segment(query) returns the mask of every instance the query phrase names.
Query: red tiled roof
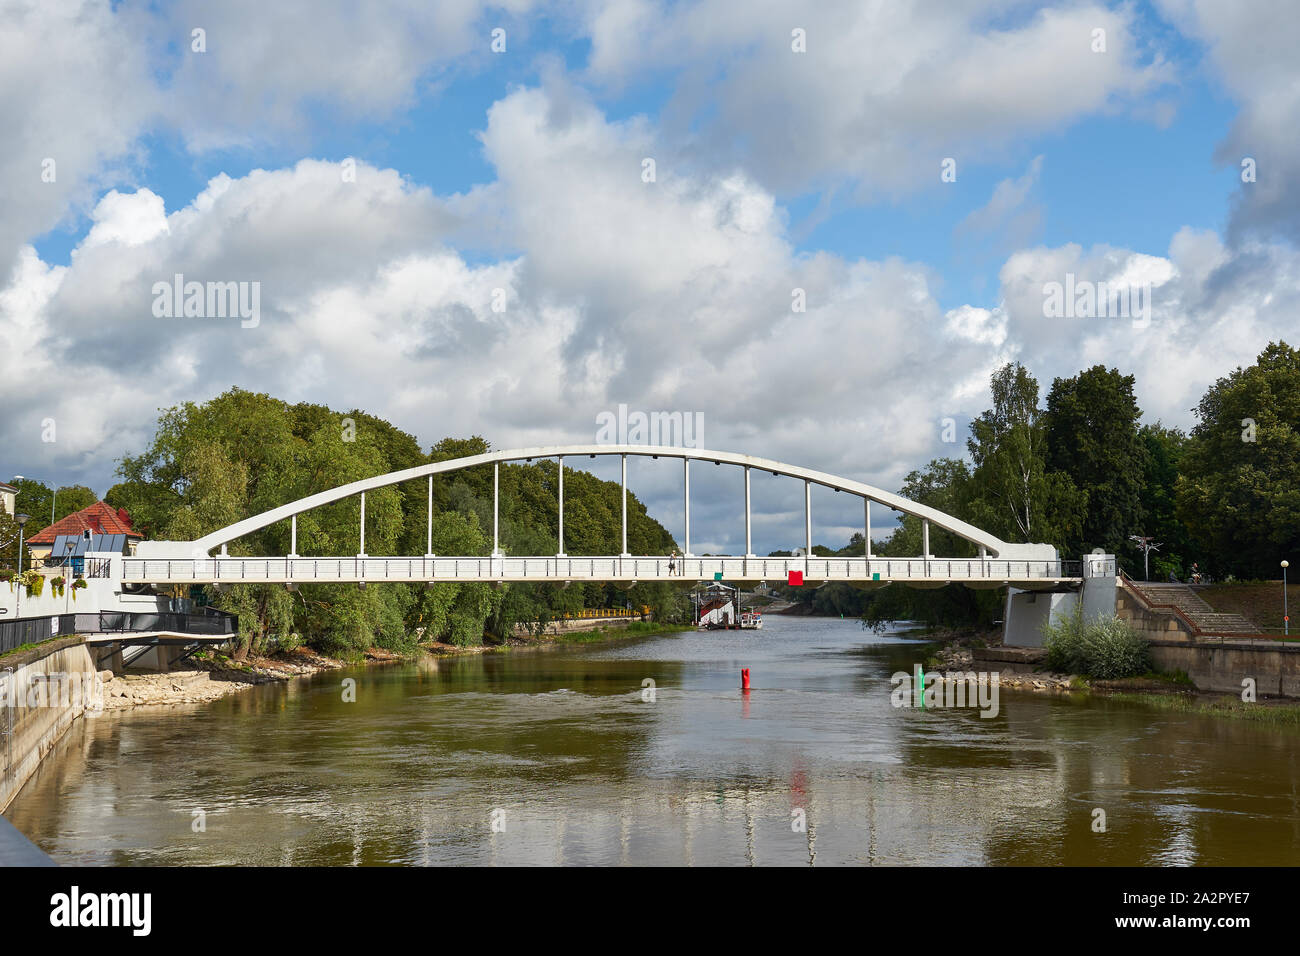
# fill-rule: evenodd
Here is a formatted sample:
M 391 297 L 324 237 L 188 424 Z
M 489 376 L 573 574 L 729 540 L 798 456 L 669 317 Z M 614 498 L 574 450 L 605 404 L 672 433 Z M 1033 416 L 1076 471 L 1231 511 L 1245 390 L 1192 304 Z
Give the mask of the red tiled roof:
M 63 534 L 79 535 L 88 530 L 98 534 L 124 534 L 134 538 L 144 538 L 143 534 L 132 529 L 129 515 L 124 508 L 115 510 L 101 500 L 86 508 L 62 518 L 31 537 L 27 543 L 32 545 L 53 544 L 57 536 Z

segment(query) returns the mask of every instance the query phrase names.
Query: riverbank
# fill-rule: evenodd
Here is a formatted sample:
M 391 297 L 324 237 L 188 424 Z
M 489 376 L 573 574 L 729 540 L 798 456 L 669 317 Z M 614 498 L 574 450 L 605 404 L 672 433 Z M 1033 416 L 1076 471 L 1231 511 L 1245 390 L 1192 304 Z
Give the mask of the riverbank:
M 999 687 L 1026 692 L 1099 697 L 1118 702 L 1141 704 L 1155 709 L 1195 715 L 1228 718 L 1300 727 L 1300 704 L 1290 699 L 1260 696 L 1257 700 L 1249 702 L 1218 692 L 1198 690 L 1186 674 L 1153 673 L 1124 679 L 1092 679 L 1079 675 L 1040 670 L 1025 671 L 1000 671 L 998 677 Z M 925 664 L 927 670 L 964 671 L 976 670 L 972 646 L 998 646 L 984 644 L 984 636 L 966 632 L 958 635 L 958 639 L 941 647 Z
M 503 643 L 464 646 L 432 642 L 421 644 L 413 654 L 402 654 L 380 648 L 371 648 L 355 659 L 332 658 L 304 647 L 271 656 L 252 657 L 240 662 L 218 652 L 201 652 L 195 655 L 193 668 L 181 671 L 117 675 L 103 670 L 103 711 L 114 712 L 146 706 L 169 706 L 204 703 L 262 684 L 281 683 L 327 671 L 357 666 L 399 663 L 426 654 L 437 657 L 450 657 L 590 643 L 683 630 L 683 626 L 633 621 L 626 626 L 603 627 L 590 630 L 512 637 Z
M 201 652 L 194 657 L 194 668 L 157 673 L 143 672 L 115 675 L 109 670 L 100 673 L 103 684 L 103 710 L 111 712 L 142 706 L 162 706 L 203 703 L 262 684 L 284 682 L 295 678 L 350 666 L 357 663 L 324 656 L 305 647 L 273 656 L 254 657 L 238 662 L 219 652 Z M 389 663 L 405 659 L 402 655 L 376 648 L 365 652 L 364 663 Z

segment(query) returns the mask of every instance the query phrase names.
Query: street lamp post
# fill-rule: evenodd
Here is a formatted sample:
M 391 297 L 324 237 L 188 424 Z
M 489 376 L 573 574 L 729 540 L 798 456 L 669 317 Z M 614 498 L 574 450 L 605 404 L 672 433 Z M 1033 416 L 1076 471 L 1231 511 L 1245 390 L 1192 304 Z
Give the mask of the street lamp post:
M 1131 535 L 1128 537 L 1142 549 L 1144 556 L 1144 580 L 1149 580 L 1149 555 L 1150 551 L 1160 549 L 1162 543 L 1155 543 L 1153 536 Z
M 1287 569 L 1289 566 L 1289 561 L 1285 559 L 1281 561 L 1281 566 L 1283 571 L 1284 597 L 1284 635 L 1289 635 L 1289 613 L 1287 603 Z
M 19 528 L 19 534 L 18 543 L 19 547 L 18 556 L 18 574 L 22 575 L 23 541 L 23 530 L 25 525 L 30 518 L 28 515 L 21 513 L 14 514 L 14 519 Z M 19 616 L 23 588 L 20 582 L 14 581 L 16 598 L 15 609 L 15 617 Z
M 19 528 L 17 570 L 20 575 L 22 572 L 23 548 L 23 542 L 24 526 L 30 518 L 28 514 L 18 513 L 13 517 Z

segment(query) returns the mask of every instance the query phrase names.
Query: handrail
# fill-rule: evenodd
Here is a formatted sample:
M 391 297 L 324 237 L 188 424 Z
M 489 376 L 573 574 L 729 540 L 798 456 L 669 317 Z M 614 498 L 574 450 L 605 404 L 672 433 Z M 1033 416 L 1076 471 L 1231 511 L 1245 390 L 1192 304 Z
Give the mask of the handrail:
M 1184 624 L 1193 637 L 1217 638 L 1221 642 L 1226 639 L 1243 640 L 1250 640 L 1263 637 L 1271 641 L 1276 639 L 1261 631 L 1254 635 L 1235 632 L 1218 632 L 1205 630 L 1187 616 L 1183 609 L 1176 605 L 1152 601 L 1141 589 L 1139 584 L 1121 570 L 1119 576 L 1121 581 L 1148 611 L 1167 613 L 1176 618 Z

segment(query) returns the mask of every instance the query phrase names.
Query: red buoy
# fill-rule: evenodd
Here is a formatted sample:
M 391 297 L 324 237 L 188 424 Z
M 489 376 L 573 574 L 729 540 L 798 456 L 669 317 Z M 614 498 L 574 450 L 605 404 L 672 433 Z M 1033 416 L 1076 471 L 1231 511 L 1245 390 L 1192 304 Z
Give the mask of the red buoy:
M 745 668 L 741 670 L 742 682 L 742 690 L 748 691 L 750 688 L 750 682 L 749 669 Z

